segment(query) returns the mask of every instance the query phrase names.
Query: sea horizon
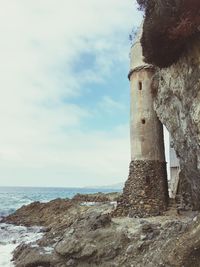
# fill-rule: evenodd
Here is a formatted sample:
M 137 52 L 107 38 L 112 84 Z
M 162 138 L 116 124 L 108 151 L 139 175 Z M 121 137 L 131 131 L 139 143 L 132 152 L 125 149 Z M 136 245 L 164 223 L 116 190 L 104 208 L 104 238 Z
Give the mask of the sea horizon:
M 38 186 L 22 185 L 0 185 L 0 188 L 45 188 L 49 189 L 53 188 L 58 189 L 90 189 L 105 188 L 109 188 L 113 187 L 113 189 L 117 189 L 121 187 L 122 187 L 125 182 L 118 182 L 120 183 L 105 185 L 94 185 L 78 186 Z

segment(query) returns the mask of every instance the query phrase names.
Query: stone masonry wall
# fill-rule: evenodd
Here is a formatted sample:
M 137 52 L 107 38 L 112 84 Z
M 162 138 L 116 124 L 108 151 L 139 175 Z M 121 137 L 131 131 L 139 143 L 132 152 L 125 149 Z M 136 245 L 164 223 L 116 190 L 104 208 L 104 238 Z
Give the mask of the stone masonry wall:
M 158 215 L 167 209 L 168 202 L 168 187 L 167 182 L 166 163 L 157 161 L 149 161 L 138 160 L 130 162 L 130 168 L 128 180 L 126 181 L 122 196 L 118 200 L 117 208 L 114 212 L 113 216 L 145 217 Z

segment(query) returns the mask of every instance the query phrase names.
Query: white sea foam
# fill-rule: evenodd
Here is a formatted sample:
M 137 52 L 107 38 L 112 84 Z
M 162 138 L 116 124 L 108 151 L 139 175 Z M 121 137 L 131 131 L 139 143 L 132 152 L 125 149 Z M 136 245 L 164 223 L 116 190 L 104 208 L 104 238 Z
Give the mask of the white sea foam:
M 44 234 L 40 231 L 43 230 L 39 227 L 34 227 L 28 228 L 21 226 L 17 226 L 6 224 L 0 224 L 0 267 L 12 267 L 14 266 L 12 262 L 11 261 L 13 256 L 12 254 L 14 250 L 19 244 L 24 243 L 33 243 L 33 246 L 36 240 L 40 239 L 43 235 Z
M 14 266 L 12 262 L 11 261 L 12 257 L 12 253 L 16 247 L 18 245 L 14 244 L 9 244 L 5 245 L 0 245 L 0 267 L 12 267 Z

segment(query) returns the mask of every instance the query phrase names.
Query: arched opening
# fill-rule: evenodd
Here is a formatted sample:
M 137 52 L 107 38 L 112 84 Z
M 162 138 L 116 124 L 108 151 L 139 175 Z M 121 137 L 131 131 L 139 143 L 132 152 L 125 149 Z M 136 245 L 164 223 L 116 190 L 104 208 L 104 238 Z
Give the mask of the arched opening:
M 145 118 L 142 118 L 141 120 L 142 124 L 145 124 L 146 122 Z
M 167 165 L 167 170 L 168 182 L 169 188 L 168 186 L 169 192 L 170 199 L 171 198 L 175 198 L 176 193 L 178 188 L 179 175 L 180 169 L 179 161 L 176 155 L 175 151 L 173 147 L 173 142 L 171 137 L 166 127 L 164 125 L 164 138 L 165 150 L 165 154 Z

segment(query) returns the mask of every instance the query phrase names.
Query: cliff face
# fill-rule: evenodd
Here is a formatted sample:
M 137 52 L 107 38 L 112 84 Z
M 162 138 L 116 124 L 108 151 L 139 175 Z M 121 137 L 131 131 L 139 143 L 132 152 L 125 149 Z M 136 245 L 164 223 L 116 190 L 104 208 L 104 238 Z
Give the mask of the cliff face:
M 180 164 L 181 170 L 179 191 L 180 199 L 182 207 L 191 207 L 194 209 L 200 209 L 200 39 L 198 39 L 189 45 L 184 54 L 178 62 L 165 69 L 159 69 L 155 78 L 154 81 L 159 83 L 159 88 L 154 100 L 154 107 L 161 121 L 167 128 L 171 134 L 174 141 L 174 147 L 180 160 Z
M 157 92 L 157 84 L 153 87 L 152 93 L 154 94 L 154 106 L 158 116 L 163 124 L 166 125 L 174 141 L 174 147 L 180 160 L 180 165 L 181 169 L 178 196 L 179 201 L 182 208 L 192 208 L 196 210 L 200 210 L 200 116 L 200 69 L 199 65 L 200 61 L 200 0 L 137 0 L 140 7 L 144 12 L 143 34 L 141 40 L 142 49 L 145 62 L 152 64 L 158 68 L 157 74 L 154 80 L 154 82 L 159 84 L 159 88 Z

